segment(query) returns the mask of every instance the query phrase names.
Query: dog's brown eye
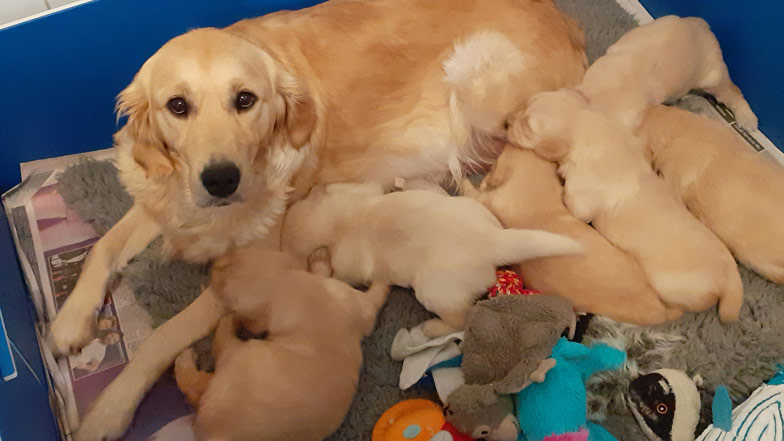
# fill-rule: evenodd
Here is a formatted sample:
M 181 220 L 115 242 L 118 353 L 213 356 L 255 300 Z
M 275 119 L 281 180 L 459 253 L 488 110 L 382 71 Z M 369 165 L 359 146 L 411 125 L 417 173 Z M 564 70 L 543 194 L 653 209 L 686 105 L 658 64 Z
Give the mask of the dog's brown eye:
M 245 91 L 237 94 L 235 101 L 235 105 L 238 110 L 246 110 L 252 107 L 256 100 L 256 96 L 249 92 Z
M 167 108 L 174 114 L 178 116 L 186 116 L 188 112 L 189 108 L 187 103 L 184 98 L 180 97 L 175 97 L 170 99 L 167 103 Z
M 661 414 L 662 415 L 666 414 L 668 411 L 668 407 L 667 405 L 663 403 L 659 403 L 658 405 L 657 403 L 656 409 L 657 413 Z

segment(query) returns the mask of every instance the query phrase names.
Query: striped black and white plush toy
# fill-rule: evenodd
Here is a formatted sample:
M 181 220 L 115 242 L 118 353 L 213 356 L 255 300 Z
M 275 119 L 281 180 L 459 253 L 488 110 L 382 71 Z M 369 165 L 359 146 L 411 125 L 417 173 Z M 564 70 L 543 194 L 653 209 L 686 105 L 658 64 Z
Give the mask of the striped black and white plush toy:
M 701 404 L 700 395 L 693 380 L 682 371 L 669 369 L 661 369 L 639 377 L 630 384 L 628 398 L 629 407 L 645 435 L 652 441 L 694 441 L 695 433 L 699 418 Z
M 730 421 L 716 422 L 716 412 L 714 411 L 714 424 L 710 425 L 697 439 L 697 441 L 779 441 L 784 440 L 784 366 L 779 366 L 779 373 L 769 381 L 753 392 L 749 398 L 732 411 Z M 716 408 L 717 395 L 714 399 L 714 409 Z

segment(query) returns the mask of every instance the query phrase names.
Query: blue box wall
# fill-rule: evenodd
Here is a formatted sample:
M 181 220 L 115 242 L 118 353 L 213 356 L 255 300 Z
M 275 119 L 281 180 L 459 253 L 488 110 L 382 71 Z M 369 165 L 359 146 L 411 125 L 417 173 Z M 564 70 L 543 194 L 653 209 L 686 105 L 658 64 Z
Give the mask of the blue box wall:
M 0 31 L 0 193 L 19 182 L 19 162 L 109 147 L 116 124 L 113 109 L 115 95 L 127 85 L 141 64 L 165 41 L 191 28 L 206 26 L 224 26 L 243 18 L 257 16 L 278 9 L 297 9 L 315 4 L 320 0 L 133 0 L 98 0 Z M 784 36 L 778 28 L 784 17 L 784 2 L 750 3 L 726 0 L 642 0 L 654 17 L 671 13 L 702 16 L 709 21 L 721 42 L 732 77 L 743 90 L 759 117 L 763 131 L 779 146 L 784 146 L 784 115 L 779 109 L 784 97 Z M 32 325 L 32 308 L 23 283 L 4 215 L 0 215 L 0 276 L 4 289 L 0 294 L 0 307 L 5 317 L 8 333 L 19 352 L 16 359 L 19 377 L 8 382 L 0 382 L 0 437 L 5 441 L 28 440 L 56 440 L 57 430 L 50 412 L 41 362 Z

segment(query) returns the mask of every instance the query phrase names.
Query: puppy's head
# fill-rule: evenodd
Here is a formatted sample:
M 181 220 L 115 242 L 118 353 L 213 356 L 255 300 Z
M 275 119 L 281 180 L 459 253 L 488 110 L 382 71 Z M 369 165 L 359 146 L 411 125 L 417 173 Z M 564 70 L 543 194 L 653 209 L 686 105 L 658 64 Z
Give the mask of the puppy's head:
M 265 294 L 273 293 L 280 289 L 280 274 L 290 270 L 305 270 L 305 266 L 289 253 L 279 251 L 268 241 L 255 241 L 249 245 L 231 250 L 230 252 L 214 261 L 211 267 L 211 279 L 210 286 L 223 301 L 229 311 L 236 313 L 242 316 L 253 316 L 259 308 L 263 308 L 266 300 Z
M 528 101 L 526 108 L 517 112 L 510 120 L 508 135 L 509 141 L 518 146 L 524 148 L 534 149 L 539 156 L 552 161 L 558 161 L 564 158 L 568 153 L 574 123 L 582 111 L 588 109 L 588 104 L 582 96 L 571 90 L 563 89 L 558 91 L 543 92 L 535 95 Z
M 170 40 L 144 64 L 129 86 L 118 95 L 117 114 L 128 117 L 127 125 L 116 138 L 118 145 L 128 147 L 134 161 L 143 171 L 147 180 L 176 180 L 181 187 L 182 203 L 196 209 L 225 206 L 246 201 L 259 192 L 259 188 L 287 185 L 291 174 L 299 167 L 298 150 L 307 145 L 316 122 L 315 104 L 305 89 L 267 52 L 247 40 L 223 30 L 205 27 Z

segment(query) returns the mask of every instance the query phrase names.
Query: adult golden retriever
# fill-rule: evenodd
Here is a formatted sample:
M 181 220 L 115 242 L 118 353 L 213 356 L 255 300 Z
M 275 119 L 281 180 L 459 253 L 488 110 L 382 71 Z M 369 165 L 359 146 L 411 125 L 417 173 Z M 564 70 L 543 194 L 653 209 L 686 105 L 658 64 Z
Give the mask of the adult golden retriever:
M 300 11 L 285 11 L 239 22 L 225 29 L 201 28 L 169 41 L 144 64 L 130 85 L 119 96 L 118 111 L 129 116 L 126 126 L 115 135 L 122 180 L 135 200 L 132 209 L 94 247 L 76 287 L 53 322 L 48 341 L 57 354 L 73 352 L 89 341 L 108 278 L 159 235 L 170 255 L 192 261 L 206 261 L 253 240 L 269 236 L 291 199 L 304 195 L 313 184 L 341 181 L 377 181 L 388 186 L 397 178 L 443 179 L 450 174 L 458 177 L 463 166 L 477 160 L 480 150 L 493 147 L 504 134 L 505 117 L 536 92 L 577 85 L 585 70 L 583 37 L 575 22 L 557 10 L 551 0 L 334 0 Z M 185 347 L 214 328 L 223 311 L 209 288 L 190 306 L 151 335 L 122 374 L 104 391 L 83 421 L 77 435 L 80 440 L 113 439 L 122 435 L 144 393 Z

